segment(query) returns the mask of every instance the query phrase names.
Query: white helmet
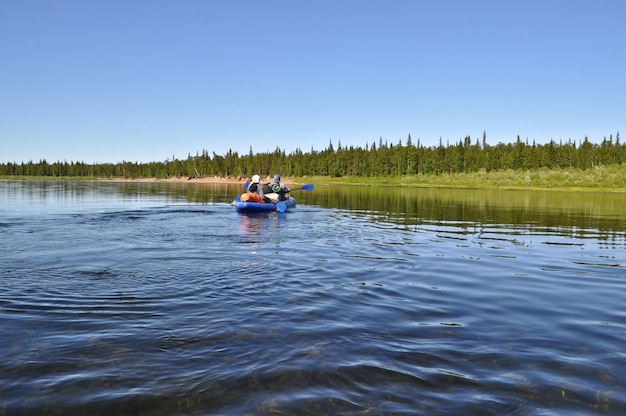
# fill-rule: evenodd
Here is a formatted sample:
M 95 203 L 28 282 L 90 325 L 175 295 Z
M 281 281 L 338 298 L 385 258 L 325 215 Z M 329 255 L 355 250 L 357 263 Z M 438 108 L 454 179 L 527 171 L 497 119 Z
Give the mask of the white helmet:
M 253 175 L 252 179 L 252 183 L 260 183 L 260 176 L 258 175 Z

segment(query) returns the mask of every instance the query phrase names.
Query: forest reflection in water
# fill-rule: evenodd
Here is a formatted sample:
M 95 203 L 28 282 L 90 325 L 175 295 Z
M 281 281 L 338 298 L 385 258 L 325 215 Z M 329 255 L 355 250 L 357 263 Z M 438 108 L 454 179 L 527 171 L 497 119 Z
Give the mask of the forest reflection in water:
M 313 191 L 296 190 L 292 192 L 299 205 L 317 206 L 323 208 L 360 211 L 399 225 L 408 227 L 426 222 L 442 222 L 523 225 L 535 227 L 564 227 L 574 234 L 580 229 L 596 229 L 602 238 L 619 238 L 626 229 L 626 194 L 617 193 L 509 190 L 484 190 L 404 187 L 400 186 L 332 186 L 316 185 Z M 178 182 L 41 181 L 36 187 L 14 186 L 14 192 L 29 194 L 22 197 L 33 198 L 32 192 L 38 192 L 38 198 L 86 199 L 91 195 L 100 200 L 104 194 L 114 199 L 145 199 L 150 196 L 165 197 L 173 202 L 201 204 L 229 203 L 237 195 L 243 193 L 243 184 L 225 184 Z
M 626 212 L 622 209 L 626 204 L 626 194 L 567 192 L 491 190 L 442 189 L 436 188 L 358 187 L 349 186 L 334 187 L 317 187 L 315 194 L 308 193 L 300 202 L 322 207 L 365 211 L 382 220 L 389 221 L 401 226 L 409 227 L 426 222 L 442 222 L 522 225 L 536 229 L 543 227 L 561 227 L 569 230 L 565 235 L 569 233 L 574 236 L 582 229 L 586 230 L 593 229 L 599 232 L 594 238 L 607 239 L 623 238 L 626 227 Z
M 626 194 L 567 192 L 495 190 L 478 190 L 398 187 L 355 187 L 351 186 L 335 187 L 317 187 L 316 193 L 309 193 L 298 202 L 322 207 L 365 211 L 382 220 L 389 221 L 401 226 L 409 227 L 423 223 L 441 222 L 522 225 L 535 228 L 548 227 L 563 227 L 574 235 L 581 229 L 595 229 L 600 234 L 593 237 L 610 239 L 623 238 L 626 227 L 626 213 L 622 207 L 626 206 Z

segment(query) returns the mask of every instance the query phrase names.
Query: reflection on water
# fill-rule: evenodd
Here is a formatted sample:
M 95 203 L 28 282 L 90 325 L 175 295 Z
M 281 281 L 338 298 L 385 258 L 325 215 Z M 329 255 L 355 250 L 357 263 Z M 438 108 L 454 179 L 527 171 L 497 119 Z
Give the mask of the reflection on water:
M 317 187 L 316 191 L 303 196 L 302 203 L 328 208 L 358 210 L 367 213 L 374 213 L 376 218 L 384 219 L 409 228 L 425 222 L 443 224 L 448 222 L 465 223 L 471 226 L 478 224 L 517 224 L 539 231 L 544 227 L 550 228 L 557 227 L 574 235 L 584 229 L 593 229 L 598 231 L 597 237 L 604 239 L 622 238 L 626 229 L 626 194 L 520 191 L 490 190 L 469 190 L 418 188 L 384 187 Z
M 315 191 L 294 191 L 299 207 L 287 213 L 238 214 L 229 204 L 241 186 L 166 183 L 0 182 L 0 355 L 0 414 L 134 414 L 280 414 L 559 415 L 626 414 L 626 355 L 623 350 L 626 328 L 623 297 L 626 286 L 624 195 L 315 186 Z
M 487 190 L 473 190 L 391 187 L 318 186 L 314 191 L 293 191 L 300 205 L 373 213 L 377 217 L 408 227 L 425 222 L 445 222 L 493 224 L 520 224 L 536 227 L 563 227 L 574 232 L 578 229 L 596 229 L 603 238 L 615 238 L 611 231 L 622 232 L 626 229 L 626 194 L 606 193 Z M 240 194 L 242 184 L 217 184 L 157 182 L 38 181 L 30 182 L 30 187 L 19 181 L 4 181 L 0 190 L 5 201 L 23 200 L 32 205 L 34 200 L 64 204 L 92 199 L 101 200 L 105 197 L 116 200 L 131 200 L 155 198 L 164 198 L 172 202 L 184 202 L 198 204 L 212 204 L 232 201 L 234 196 Z
M 112 201 L 130 201 L 155 199 L 160 201 L 164 199 L 173 202 L 191 202 L 199 204 L 208 204 L 222 202 L 230 198 L 242 189 L 242 185 L 189 183 L 181 182 L 126 182 L 104 181 L 0 181 L 0 195 L 6 203 L 17 204 L 58 204 L 65 205 L 75 203 L 83 203 L 93 201 L 101 201 L 106 198 Z

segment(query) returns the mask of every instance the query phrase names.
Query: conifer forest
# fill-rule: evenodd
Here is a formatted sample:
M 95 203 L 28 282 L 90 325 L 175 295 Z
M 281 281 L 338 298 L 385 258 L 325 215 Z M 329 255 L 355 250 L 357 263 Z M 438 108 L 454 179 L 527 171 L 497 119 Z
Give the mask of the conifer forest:
M 211 177 L 249 177 L 254 174 L 269 176 L 279 171 L 284 177 L 322 176 L 337 177 L 378 177 L 429 174 L 468 173 L 481 171 L 549 169 L 570 168 L 584 170 L 599 166 L 622 164 L 626 161 L 626 145 L 621 143 L 619 133 L 604 138 L 601 143 L 592 143 L 587 137 L 577 142 L 572 140 L 539 144 L 518 138 L 514 143 L 489 144 L 484 133 L 482 139 L 473 139 L 469 136 L 455 143 L 444 143 L 440 140 L 439 145 L 426 147 L 418 141 L 414 143 L 410 134 L 404 142 L 390 143 L 382 139 L 362 147 L 343 147 L 340 142 L 335 145 L 331 141 L 325 150 L 317 151 L 313 149 L 305 152 L 300 149 L 288 153 L 278 147 L 273 151 L 254 153 L 251 147 L 247 155 L 230 150 L 225 154 L 221 155 L 205 150 L 194 155 L 189 154 L 186 159 L 173 158 L 160 161 L 145 163 L 125 161 L 114 163 L 86 163 L 79 161 L 37 161 L 0 163 L 0 176 L 7 177 L 23 176 L 44 177 L 125 178 Z

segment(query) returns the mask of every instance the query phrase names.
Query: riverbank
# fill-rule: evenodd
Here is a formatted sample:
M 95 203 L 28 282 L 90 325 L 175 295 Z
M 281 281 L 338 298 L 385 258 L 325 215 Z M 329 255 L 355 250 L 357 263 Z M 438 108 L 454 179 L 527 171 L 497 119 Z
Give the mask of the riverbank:
M 240 184 L 242 185 L 250 180 L 250 178 L 226 177 L 212 176 L 214 177 L 181 177 L 159 178 L 150 178 L 126 179 L 122 178 L 118 179 L 110 179 L 114 181 L 135 182 L 159 182 L 190 183 L 222 184 Z M 281 183 L 290 186 L 298 183 L 291 179 L 287 178 L 281 178 Z M 269 183 L 273 182 L 273 175 L 272 177 L 261 178 L 261 183 Z
M 226 177 L 213 176 L 209 177 L 178 177 L 156 178 L 132 178 L 114 177 L 110 178 L 92 177 L 61 177 L 39 176 L 0 176 L 0 180 L 84 180 L 88 181 L 90 180 L 116 182 L 137 182 L 154 183 L 158 182 L 167 183 L 196 183 L 219 184 L 243 184 L 251 179 L 250 178 Z M 282 178 L 281 183 L 288 185 L 296 184 L 301 182 L 288 178 Z M 262 178 L 261 183 L 268 183 L 273 181 L 273 177 Z
M 417 187 L 475 189 L 504 189 L 595 192 L 626 193 L 626 165 L 612 165 L 608 166 L 597 166 L 591 169 L 582 170 L 576 169 L 553 169 L 485 171 L 432 175 L 379 176 L 373 177 L 352 176 L 338 177 L 322 176 L 294 177 L 284 176 L 282 182 L 289 186 L 310 183 L 320 186 L 326 185 Z M 179 177 L 157 178 L 96 178 L 74 177 L 41 177 L 5 176 L 0 179 L 10 180 L 91 180 L 137 182 L 157 182 L 235 184 L 242 184 L 250 179 L 246 177 Z M 262 183 L 271 182 L 271 177 L 262 178 Z
M 588 170 L 570 169 L 560 169 L 514 170 L 489 171 L 481 170 L 477 172 L 430 175 L 415 175 L 376 177 L 310 177 L 305 179 L 319 185 L 389 186 L 403 187 L 478 189 L 540 190 L 551 191 L 596 192 L 626 193 L 626 165 L 612 165 L 610 166 L 598 166 Z

